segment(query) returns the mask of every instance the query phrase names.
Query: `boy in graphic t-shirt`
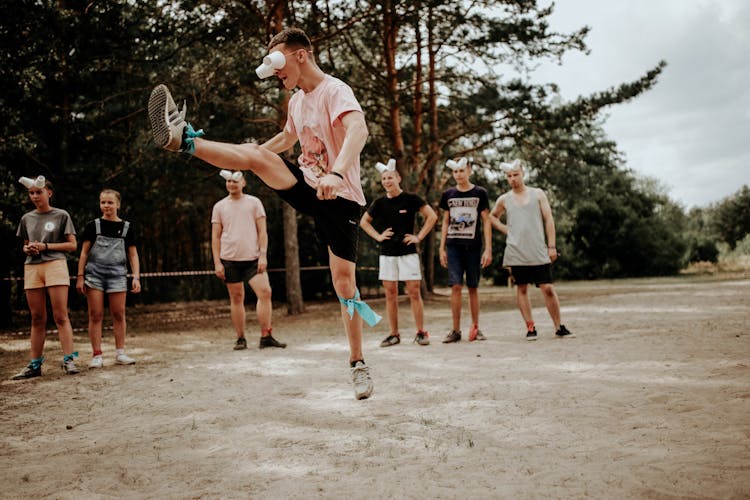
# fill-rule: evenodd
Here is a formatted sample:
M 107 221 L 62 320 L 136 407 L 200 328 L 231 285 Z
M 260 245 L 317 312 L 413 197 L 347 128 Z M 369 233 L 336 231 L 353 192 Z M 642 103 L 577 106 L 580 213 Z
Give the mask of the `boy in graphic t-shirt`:
M 349 343 L 351 374 L 356 399 L 367 399 L 373 391 L 373 384 L 362 351 L 362 321 L 374 326 L 381 318 L 360 299 L 355 279 L 359 220 L 365 201 L 360 179 L 360 154 L 369 134 L 363 112 L 350 87 L 343 82 L 323 72 L 316 64 L 310 40 L 301 29 L 288 28 L 275 35 L 268 44 L 269 54 L 256 72 L 262 77 L 276 75 L 288 91 L 300 87 L 289 101 L 286 125 L 281 132 L 262 144 L 229 144 L 202 139 L 202 130 L 196 131 L 185 120 L 186 109 L 178 110 L 166 86 L 160 85 L 153 90 L 149 102 L 149 114 L 155 142 L 166 150 L 187 152 L 221 169 L 251 171 L 297 210 L 314 218 L 319 238 L 327 248 L 333 285 L 341 303 L 341 314 Z M 292 148 L 299 141 L 302 151 L 297 166 L 281 158 L 279 154 Z
M 491 239 L 491 228 L 489 216 L 489 204 L 487 192 L 483 187 L 477 186 L 469 181 L 472 169 L 471 161 L 466 158 L 462 158 L 457 161 L 448 160 L 447 165 L 451 168 L 456 185 L 443 193 L 438 207 L 443 210 L 443 215 L 439 256 L 441 265 L 448 268 L 449 282 L 451 289 L 451 307 L 453 324 L 451 332 L 444 338 L 443 343 L 453 343 L 461 340 L 460 324 L 462 303 L 462 291 L 465 274 L 472 322 L 469 332 L 469 341 L 486 339 L 479 328 L 479 303 L 478 288 L 481 268 L 487 267 L 492 262 Z

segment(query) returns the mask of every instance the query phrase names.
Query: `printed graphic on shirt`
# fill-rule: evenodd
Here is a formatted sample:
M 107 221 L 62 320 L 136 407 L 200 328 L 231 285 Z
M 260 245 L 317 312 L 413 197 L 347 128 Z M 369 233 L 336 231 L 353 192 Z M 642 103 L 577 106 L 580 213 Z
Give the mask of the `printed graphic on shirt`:
M 308 126 L 304 126 L 299 138 L 302 151 L 300 163 L 309 168 L 314 172 L 317 177 L 322 177 L 328 172 L 328 154 L 325 145 L 312 128 Z
M 447 200 L 449 209 L 450 219 L 448 233 L 448 238 L 465 239 L 474 239 L 476 233 L 477 223 L 477 217 L 479 202 L 479 197 L 469 197 L 467 198 L 452 198 Z
M 44 224 L 44 230 L 47 232 L 53 232 L 56 228 L 56 227 L 54 223 L 55 222 L 49 221 Z

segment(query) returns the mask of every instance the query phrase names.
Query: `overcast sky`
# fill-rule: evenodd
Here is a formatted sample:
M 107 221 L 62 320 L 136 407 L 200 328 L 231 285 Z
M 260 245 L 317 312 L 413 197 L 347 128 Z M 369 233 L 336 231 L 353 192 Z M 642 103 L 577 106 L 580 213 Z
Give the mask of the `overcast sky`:
M 605 130 L 627 156 L 627 166 L 640 173 L 658 179 L 673 199 L 687 208 L 707 205 L 735 193 L 744 184 L 750 185 L 750 1 L 739 0 L 557 0 L 550 27 L 555 31 L 568 32 L 587 24 L 591 29 L 586 41 L 591 54 L 571 53 L 563 59 L 563 66 L 545 65 L 535 72 L 535 80 L 559 83 L 563 97 L 571 99 L 637 79 L 663 59 L 668 63 L 654 88 L 631 101 L 608 108 Z

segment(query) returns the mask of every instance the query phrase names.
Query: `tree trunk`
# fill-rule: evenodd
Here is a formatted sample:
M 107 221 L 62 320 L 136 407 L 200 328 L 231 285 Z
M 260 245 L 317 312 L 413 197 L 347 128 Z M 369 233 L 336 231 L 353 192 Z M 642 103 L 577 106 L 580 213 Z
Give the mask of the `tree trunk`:
M 297 225 L 296 210 L 285 202 L 282 203 L 285 261 L 285 273 L 286 295 L 288 307 L 288 313 L 292 315 L 304 312 L 304 306 L 301 283 L 300 273 L 299 246 L 297 234 Z
M 398 79 L 396 64 L 398 25 L 398 17 L 391 0 L 385 0 L 383 8 L 383 55 L 386 68 L 386 85 L 389 104 L 389 114 L 391 130 L 391 157 L 397 160 L 398 169 L 403 172 L 407 167 L 401 161 L 404 156 L 404 143 L 401 124 Z

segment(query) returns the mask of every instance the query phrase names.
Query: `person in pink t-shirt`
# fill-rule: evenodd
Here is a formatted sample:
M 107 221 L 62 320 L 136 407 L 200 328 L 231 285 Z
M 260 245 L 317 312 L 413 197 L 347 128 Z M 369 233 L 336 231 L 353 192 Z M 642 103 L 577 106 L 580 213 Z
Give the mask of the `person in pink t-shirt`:
M 226 181 L 226 188 L 229 194 L 214 205 L 211 218 L 212 230 L 212 252 L 216 277 L 225 281 L 230 299 L 230 315 L 237 337 L 234 350 L 247 349 L 247 342 L 244 335 L 245 325 L 245 309 L 244 305 L 245 291 L 244 283 L 247 282 L 257 297 L 256 309 L 261 335 L 259 343 L 260 348 L 272 347 L 285 348 L 286 344 L 277 341 L 272 335 L 272 292 L 267 271 L 267 255 L 268 241 L 265 209 L 257 197 L 242 193 L 247 181 L 241 172 L 221 171 L 222 176 Z
M 314 217 L 318 236 L 327 249 L 333 285 L 341 303 L 341 313 L 349 344 L 351 375 L 356 399 L 367 399 L 373 392 L 373 383 L 362 352 L 362 330 L 363 320 L 372 326 L 381 319 L 361 298 L 355 282 L 359 221 L 362 209 L 366 203 L 360 180 L 360 155 L 369 134 L 363 112 L 350 87 L 343 82 L 323 72 L 316 64 L 310 40 L 301 29 L 288 28 L 274 36 L 268 44 L 268 54 L 256 72 L 262 77 L 276 75 L 288 90 L 299 88 L 289 101 L 286 126 L 264 144 L 230 144 L 206 140 L 202 130 L 196 131 L 185 119 L 186 109 L 179 110 L 165 84 L 154 87 L 149 100 L 149 115 L 155 143 L 168 150 L 187 152 L 221 169 L 251 171 L 297 210 Z M 298 141 L 302 151 L 296 165 L 281 158 L 279 154 L 294 147 Z

